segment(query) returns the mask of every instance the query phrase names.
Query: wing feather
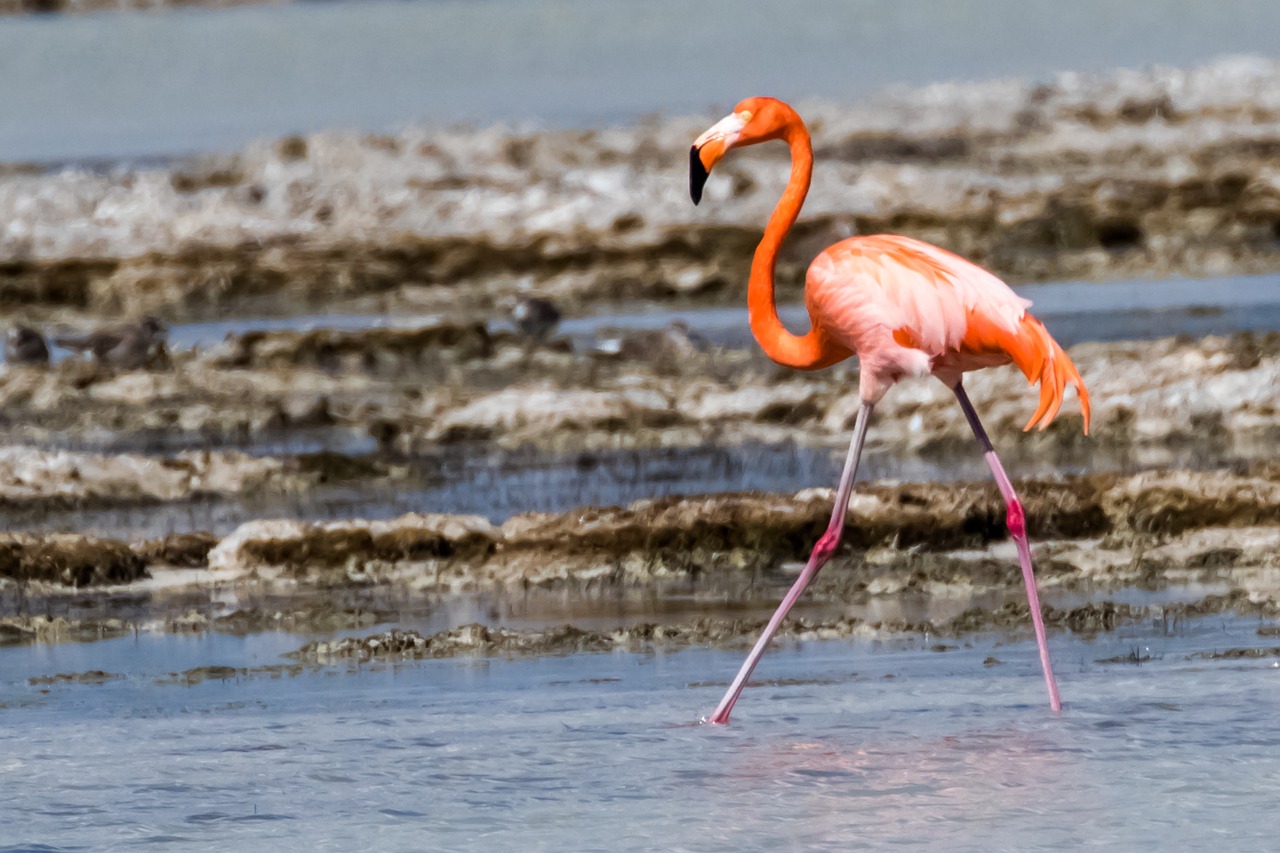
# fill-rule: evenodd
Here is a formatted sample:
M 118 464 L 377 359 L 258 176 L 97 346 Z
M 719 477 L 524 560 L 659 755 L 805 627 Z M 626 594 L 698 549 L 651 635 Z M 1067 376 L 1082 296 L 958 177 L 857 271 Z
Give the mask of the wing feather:
M 1067 383 L 1075 387 L 1088 433 L 1089 401 L 1087 389 L 1073 363 L 1038 320 L 1027 311 L 1032 302 L 1019 296 L 995 275 L 952 253 L 922 241 L 900 235 L 876 235 L 851 238 L 836 244 L 822 254 L 811 273 L 826 290 L 836 283 L 843 294 L 829 301 L 830 306 L 858 312 L 860 329 L 878 325 L 884 333 L 879 339 L 926 353 L 936 375 L 958 377 L 964 371 L 1012 361 L 1032 384 L 1040 383 L 1040 403 L 1026 428 L 1047 426 L 1059 411 Z

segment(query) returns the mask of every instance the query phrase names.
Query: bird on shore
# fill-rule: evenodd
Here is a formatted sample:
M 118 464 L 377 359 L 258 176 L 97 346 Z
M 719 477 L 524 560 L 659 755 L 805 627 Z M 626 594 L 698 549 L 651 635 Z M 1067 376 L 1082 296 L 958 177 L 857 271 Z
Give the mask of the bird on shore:
M 16 325 L 10 329 L 6 336 L 5 347 L 6 362 L 11 365 L 43 365 L 49 363 L 50 354 L 46 340 L 40 332 L 25 325 Z
M 800 116 L 787 103 L 771 98 L 749 98 L 696 139 L 690 151 L 690 192 L 697 205 L 711 170 L 730 149 L 776 140 L 787 142 L 791 152 L 791 175 L 754 254 L 748 286 L 749 323 L 755 339 L 772 361 L 794 368 L 813 371 L 858 355 L 860 404 L 831 519 L 802 570 L 707 723 L 725 724 L 751 674 L 788 611 L 838 547 L 866 433 L 875 406 L 895 383 L 906 377 L 933 375 L 952 389 L 991 470 L 1007 507 L 1007 526 L 1016 545 L 1052 711 L 1062 707 L 1051 665 L 1032 565 L 1023 507 L 964 389 L 964 372 L 1012 363 L 1039 389 L 1039 404 L 1025 428 L 1046 427 L 1059 412 L 1067 383 L 1074 386 L 1088 434 L 1090 396 L 1073 362 L 1028 309 L 1030 304 L 994 275 L 956 255 L 914 238 L 892 235 L 857 236 L 836 243 L 817 255 L 806 274 L 805 301 L 812 328 L 798 336 L 785 329 L 776 311 L 774 274 L 780 246 L 797 218 L 811 184 L 813 160 L 811 138 Z
M 546 340 L 555 330 L 562 316 L 560 311 L 555 304 L 548 300 L 521 294 L 517 299 L 511 310 L 511 315 L 518 331 L 526 337 L 538 342 Z
M 164 351 L 168 328 L 158 319 L 152 316 L 144 316 L 138 320 L 100 329 L 81 335 L 55 336 L 54 341 L 57 345 L 74 351 L 91 353 L 97 361 L 120 369 L 133 370 L 146 367 Z

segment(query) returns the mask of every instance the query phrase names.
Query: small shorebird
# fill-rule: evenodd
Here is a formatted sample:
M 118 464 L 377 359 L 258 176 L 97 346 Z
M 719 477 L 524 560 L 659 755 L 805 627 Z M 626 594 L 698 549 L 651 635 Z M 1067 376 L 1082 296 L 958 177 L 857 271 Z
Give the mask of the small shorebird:
M 1074 385 L 1088 434 L 1089 394 L 1075 365 L 1028 309 L 1030 304 L 994 275 L 954 254 L 913 238 L 891 235 L 860 236 L 842 240 L 820 253 L 807 270 L 805 296 L 812 329 L 800 337 L 786 330 L 776 311 L 774 274 L 779 249 L 798 216 L 811 182 L 813 156 L 810 136 L 800 116 L 788 105 L 772 98 L 750 98 L 699 137 L 690 150 L 690 192 L 696 205 L 711 170 L 731 148 L 783 139 L 791 149 L 791 175 L 754 254 L 748 286 L 749 323 L 754 336 L 767 355 L 779 364 L 805 370 L 821 369 L 857 354 L 860 365 L 859 391 L 861 403 L 829 526 L 708 722 L 726 724 L 735 703 L 783 618 L 839 545 L 865 436 L 874 406 L 898 380 L 911 376 L 935 376 L 953 390 L 1007 504 L 1007 526 L 1016 544 L 1052 710 L 1060 710 L 1060 696 L 1051 666 L 1029 549 L 1023 507 L 961 383 L 964 372 L 1012 363 L 1033 383 L 1040 383 L 1039 404 L 1026 429 L 1046 427 L 1058 414 L 1067 384 Z
M 520 295 L 510 312 L 518 331 L 524 336 L 539 342 L 543 341 L 554 332 L 562 316 L 560 311 L 550 300 L 524 295 Z
M 81 335 L 55 336 L 54 341 L 57 345 L 79 352 L 90 352 L 99 362 L 122 369 L 131 370 L 145 367 L 164 351 L 168 328 L 154 316 L 145 316 L 136 321 L 100 329 Z
M 5 358 L 9 365 L 26 365 L 49 364 L 50 354 L 46 340 L 41 333 L 25 325 L 16 325 L 9 330 L 5 343 Z

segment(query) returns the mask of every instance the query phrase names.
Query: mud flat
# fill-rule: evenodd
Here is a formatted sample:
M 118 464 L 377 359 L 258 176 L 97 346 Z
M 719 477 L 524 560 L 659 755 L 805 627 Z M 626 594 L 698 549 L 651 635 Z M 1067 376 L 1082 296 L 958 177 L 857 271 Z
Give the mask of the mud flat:
M 48 368 L 0 367 L 0 522 L 6 530 L 35 537 L 72 532 L 133 541 L 197 531 L 223 538 L 253 519 L 320 521 L 363 518 L 382 523 L 407 513 L 479 514 L 495 525 L 531 508 L 557 513 L 582 504 L 630 503 L 638 498 L 750 489 L 795 489 L 835 482 L 856 410 L 856 364 L 808 375 L 782 370 L 748 350 L 691 347 L 675 357 L 622 358 L 562 339 L 538 347 L 478 325 L 443 322 L 414 329 L 244 333 L 206 352 L 175 352 L 162 369 L 122 371 L 72 359 Z M 1093 433 L 1085 438 L 1072 398 L 1049 431 L 1021 433 L 1036 399 L 1013 368 L 980 372 L 969 379 L 969 390 L 1011 469 L 1021 478 L 1060 472 L 1130 473 L 1146 469 L 1246 470 L 1271 458 L 1280 426 L 1280 335 L 1245 335 L 1077 345 L 1072 352 L 1094 395 Z M 987 474 L 951 393 L 933 380 L 901 383 L 878 407 L 868 446 L 866 476 L 911 482 L 981 478 Z
M 81 506 L 113 502 L 159 502 L 186 500 L 202 497 L 239 495 L 260 490 L 299 491 L 315 483 L 303 466 L 278 459 L 251 456 L 234 451 L 187 452 L 165 457 L 130 454 L 94 454 L 13 446 L 0 447 L 0 501 L 9 506 Z
M 836 476 L 856 408 L 856 364 L 808 375 L 782 371 L 749 350 L 693 348 L 676 358 L 620 358 L 560 339 L 538 347 L 480 325 L 440 323 L 415 329 L 247 333 L 205 352 L 176 352 L 160 370 L 119 371 L 72 359 L 49 368 L 0 367 L 0 517 L 8 530 L 36 535 L 69 531 L 138 539 L 199 530 L 223 537 L 250 519 L 388 519 L 412 511 L 480 513 L 495 523 L 530 508 L 560 511 L 582 503 L 628 502 L 640 496 L 827 484 Z M 1094 394 L 1093 434 L 1084 437 L 1072 398 L 1049 431 L 1020 433 L 1036 399 L 1012 368 L 974 374 L 968 385 L 1007 462 L 1024 475 L 1057 471 L 1131 472 L 1147 468 L 1235 469 L 1269 459 L 1280 428 L 1280 336 L 1244 334 L 1234 336 L 1078 345 L 1071 351 Z M 948 391 L 935 381 L 901 383 L 878 407 L 869 445 L 869 475 L 926 481 L 984 476 L 969 430 Z M 540 489 L 536 504 L 518 497 Z
M 225 537 L 189 536 L 130 543 L 71 534 L 37 537 L 9 533 L 0 543 L 0 633 L 7 642 L 86 640 L 140 631 L 175 632 L 285 630 L 307 633 L 377 629 L 382 633 L 315 643 L 299 651 L 302 659 L 563 651 L 660 645 L 737 644 L 751 637 L 825 525 L 831 499 L 827 489 L 795 494 L 740 494 L 644 501 L 625 507 L 518 516 L 498 526 L 475 516 L 411 515 L 386 521 L 253 521 Z M 1100 475 L 1022 482 L 1049 624 L 1078 632 L 1108 631 L 1119 625 L 1231 611 L 1271 620 L 1280 608 L 1280 476 L 1272 464 L 1237 473 L 1150 472 L 1132 476 Z M 845 547 L 821 577 L 789 632 L 811 637 L 1019 630 L 1026 625 L 1026 607 L 998 492 L 986 483 L 860 486 L 850 507 Z M 512 603 L 542 602 L 513 623 L 420 633 L 415 625 L 436 624 L 484 600 L 494 619 Z M 620 620 L 618 605 L 638 595 L 645 603 Z
M 485 310 L 514 293 L 529 288 L 554 297 L 576 313 L 610 301 L 644 299 L 685 305 L 740 302 L 750 253 L 788 174 L 784 151 L 763 151 L 729 161 L 707 187 L 708 203 L 697 209 L 688 204 L 683 171 L 689 142 L 713 116 L 652 121 L 624 129 L 523 134 L 501 128 L 462 130 L 413 129 L 396 136 L 322 134 L 287 138 L 232 154 L 149 168 L 79 171 L 10 170 L 0 180 L 0 304 L 28 315 L 158 312 L 171 319 L 326 309 L 394 311 Z M 804 105 L 815 132 L 820 178 L 780 269 L 782 281 L 795 281 L 818 247 L 853 234 L 892 231 L 928 238 L 973 258 L 1016 282 L 1046 279 L 1262 271 L 1280 269 L 1280 185 L 1273 164 L 1280 140 L 1280 64 L 1241 58 L 1186 71 L 1127 72 L 1095 77 L 1064 75 L 1045 85 L 1013 82 L 930 86 L 858 106 Z
M 312 443 L 334 452 L 327 461 L 368 477 L 384 476 L 388 468 L 362 455 L 379 449 L 393 461 L 499 448 L 552 454 L 800 442 L 832 450 L 844 444 L 857 407 L 855 364 L 806 375 L 780 369 L 748 350 L 693 348 L 676 358 L 620 359 L 561 341 L 538 348 L 477 325 L 444 323 L 419 329 L 249 333 L 208 352 L 176 353 L 169 368 L 151 371 L 114 371 L 74 360 L 49 368 L 0 368 L 0 403 L 6 416 L 0 434 L 14 444 L 31 442 L 116 452 L 177 452 L 196 447 L 251 447 Z M 989 427 L 1013 455 L 1096 459 L 1104 467 L 1158 466 L 1197 457 L 1200 465 L 1267 456 L 1280 428 L 1280 335 L 1242 333 L 1235 336 L 1077 345 L 1071 352 L 1094 396 L 1093 434 L 1084 438 L 1073 398 L 1049 430 L 1016 437 L 1034 407 L 1034 396 L 1013 368 L 979 372 L 966 381 Z M 878 407 L 871 447 L 895 454 L 940 459 L 972 454 L 969 430 L 947 388 L 929 380 L 900 384 Z M 181 463 L 171 462 L 166 477 L 181 479 Z M 124 458 L 114 464 L 122 470 L 143 462 Z

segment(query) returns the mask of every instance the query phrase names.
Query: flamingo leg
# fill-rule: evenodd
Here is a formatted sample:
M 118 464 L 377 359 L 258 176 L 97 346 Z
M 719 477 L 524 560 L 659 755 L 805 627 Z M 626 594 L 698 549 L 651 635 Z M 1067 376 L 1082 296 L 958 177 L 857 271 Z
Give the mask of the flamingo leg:
M 864 401 L 858 410 L 852 440 L 837 492 L 831 519 L 827 529 L 817 542 L 805 567 L 784 598 L 756 643 L 714 712 L 702 721 L 713 724 L 727 724 L 732 710 L 754 669 L 786 615 L 821 568 L 833 556 L 840 542 L 849 502 L 873 406 Z
M 1007 506 L 1007 526 L 1016 545 L 1039 650 L 1040 660 L 1048 692 L 1052 711 L 1061 712 L 1061 702 L 1056 680 L 1052 671 L 1043 619 L 1039 602 L 1026 527 L 1024 509 L 983 427 L 973 406 L 961 384 L 957 382 L 953 390 L 981 448 Z

